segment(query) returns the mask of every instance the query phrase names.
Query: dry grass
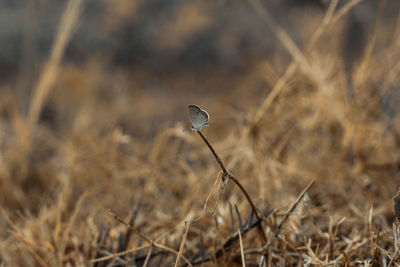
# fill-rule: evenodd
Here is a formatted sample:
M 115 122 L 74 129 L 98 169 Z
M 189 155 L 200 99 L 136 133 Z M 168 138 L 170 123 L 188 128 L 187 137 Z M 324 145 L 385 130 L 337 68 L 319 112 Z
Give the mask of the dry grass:
M 323 14 L 308 18 L 295 37 L 260 0 L 249 0 L 246 6 L 256 16 L 269 38 L 276 38 L 278 46 L 273 56 L 248 55 L 240 74 L 223 71 L 212 65 L 193 73 L 184 68 L 156 74 L 143 68 L 113 68 L 107 55 L 94 55 L 77 64 L 62 60 L 84 14 L 85 1 L 71 0 L 66 6 L 47 59 L 42 61 L 42 70 L 29 96 L 27 115 L 20 111 L 21 100 L 10 84 L 2 84 L 0 102 L 0 266 L 314 266 L 399 266 L 399 226 L 393 212 L 393 197 L 399 188 L 400 146 L 399 78 L 400 70 L 400 23 L 393 23 L 397 18 L 386 16 L 389 4 L 382 0 L 376 9 L 360 56 L 352 61 L 346 61 L 343 45 L 347 39 L 343 34 L 349 14 L 363 1 L 330 1 Z M 191 131 L 186 104 L 195 103 L 207 110 L 211 117 L 211 126 L 202 130 L 223 162 L 223 173 L 201 136 Z M 211 7 L 199 2 L 176 10 L 191 10 L 201 22 L 191 21 L 197 31 L 214 24 L 203 11 Z M 109 22 L 112 30 L 127 20 L 128 7 L 137 17 L 142 1 L 135 5 L 120 0 L 127 8 L 109 8 L 122 17 Z M 184 15 L 165 27 L 178 24 L 174 32 L 189 40 L 192 32 L 184 26 Z M 183 46 L 181 41 L 170 36 L 168 46 Z

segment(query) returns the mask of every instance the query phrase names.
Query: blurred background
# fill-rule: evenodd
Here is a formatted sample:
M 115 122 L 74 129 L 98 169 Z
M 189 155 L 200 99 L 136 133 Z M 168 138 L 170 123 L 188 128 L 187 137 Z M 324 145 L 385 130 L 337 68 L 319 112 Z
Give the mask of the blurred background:
M 95 238 L 103 225 L 115 226 L 114 241 L 122 228 L 103 214 L 108 207 L 124 218 L 129 216 L 137 203 L 142 203 L 137 222 L 146 233 L 168 231 L 172 240 L 180 240 L 181 223 L 188 215 L 200 215 L 205 200 L 218 173 L 217 165 L 201 139 L 191 130 L 186 104 L 197 104 L 210 114 L 211 126 L 203 130 L 228 166 L 241 180 L 256 203 L 263 207 L 282 207 L 293 201 L 310 180 L 316 179 L 316 185 L 310 195 L 309 214 L 319 229 L 327 229 L 329 215 L 335 223 L 344 217 L 351 218 L 344 233 L 350 235 L 352 227 L 366 227 L 365 215 L 375 206 L 377 224 L 389 230 L 393 221 L 391 199 L 399 187 L 400 147 L 399 85 L 400 59 L 399 1 L 370 0 L 360 1 L 289 0 L 257 1 L 188 1 L 136 0 L 98 1 L 90 0 L 52 1 L 46 0 L 24 1 L 1 0 L 0 8 L 0 263 L 24 266 L 86 263 L 94 257 Z M 227 216 L 226 203 L 237 203 L 242 211 L 250 211 L 242 195 L 229 185 L 217 210 L 222 217 Z M 303 229 L 295 222 L 292 231 L 312 238 L 318 235 L 313 229 Z M 367 248 L 353 252 L 361 258 L 369 253 Z M 202 229 L 207 229 L 214 222 L 208 221 Z M 216 237 L 210 232 L 209 241 Z
M 256 110 L 292 60 L 291 54 L 269 28 L 259 13 L 246 1 L 218 1 L 210 3 L 202 1 L 181 2 L 147 1 L 121 1 L 110 3 L 106 1 L 85 1 L 79 9 L 62 53 L 61 70 L 41 112 L 41 121 L 70 128 L 61 115 L 77 116 L 59 107 L 58 98 L 63 98 L 63 102 L 87 97 L 106 100 L 98 109 L 107 109 L 110 105 L 117 113 L 127 113 L 120 123 L 129 129 L 129 133 L 145 138 L 176 121 L 186 120 L 184 106 L 188 103 L 208 104 L 207 108 L 222 107 L 227 115 L 236 109 L 246 112 Z M 49 57 L 56 41 L 57 34 L 66 5 L 64 1 L 1 1 L 1 41 L 5 46 L 1 49 L 0 62 L 2 87 L 16 92 L 20 113 L 26 114 L 44 63 Z M 374 50 L 380 50 L 392 41 L 397 21 L 398 2 L 392 1 L 386 5 L 381 21 L 377 22 L 379 1 L 361 1 L 338 21 L 329 27 L 317 45 L 313 45 L 313 52 L 334 58 L 319 63 L 323 68 L 319 71 L 328 73 L 342 66 L 351 88 L 354 73 L 371 38 L 377 38 Z M 329 1 L 288 1 L 268 1 L 265 5 L 276 21 L 291 37 L 300 50 L 305 50 L 313 33 L 320 24 L 329 5 Z M 339 1 L 337 9 L 344 5 L 346 1 Z M 121 98 L 131 104 L 123 105 Z M 375 28 L 380 26 L 379 34 Z M 76 103 L 76 108 L 83 103 Z

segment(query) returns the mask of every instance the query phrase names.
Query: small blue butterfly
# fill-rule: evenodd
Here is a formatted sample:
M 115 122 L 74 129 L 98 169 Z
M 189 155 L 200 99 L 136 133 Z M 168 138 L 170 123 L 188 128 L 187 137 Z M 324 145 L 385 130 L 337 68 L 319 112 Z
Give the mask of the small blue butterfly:
M 188 106 L 189 112 L 189 116 L 191 120 L 192 124 L 192 130 L 196 131 L 200 131 L 202 127 L 209 126 L 209 115 L 206 111 L 195 105 L 191 104 L 189 105 Z

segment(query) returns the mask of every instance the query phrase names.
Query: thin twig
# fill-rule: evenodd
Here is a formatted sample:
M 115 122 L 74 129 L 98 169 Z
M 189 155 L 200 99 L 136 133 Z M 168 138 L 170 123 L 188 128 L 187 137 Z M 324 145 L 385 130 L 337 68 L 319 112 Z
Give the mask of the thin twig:
M 123 256 L 127 254 L 131 253 L 144 249 L 151 247 L 153 246 L 151 245 L 146 245 L 142 246 L 139 247 L 135 248 L 134 248 L 124 251 L 110 255 L 98 258 L 91 260 L 91 264 L 92 263 L 100 262 L 112 259 L 118 257 Z
M 28 119 L 29 126 L 34 127 L 38 120 L 41 110 L 53 87 L 59 73 L 61 61 L 67 46 L 71 39 L 77 27 L 82 10 L 84 0 L 69 0 L 63 13 L 52 48 L 50 56 L 47 62 L 45 63 L 44 68 L 39 78 L 36 86 L 29 106 Z
M 178 256 L 179 254 L 179 252 L 174 249 L 173 249 L 162 244 L 156 242 L 147 237 L 141 233 L 136 229 L 127 223 L 120 217 L 108 209 L 105 213 L 130 229 L 139 236 L 148 242 L 153 246 L 170 252 Z M 191 262 L 184 256 L 182 254 L 181 257 L 189 266 L 192 266 Z
M 279 234 L 283 225 L 289 217 L 294 210 L 295 210 L 297 206 L 304 197 L 307 192 L 308 192 L 315 182 L 315 180 L 312 180 L 312 181 L 301 193 L 296 200 L 292 205 L 289 210 L 276 229 L 274 233 L 274 235 L 269 242 L 264 248 L 264 251 L 266 251 L 271 245 L 275 239 Z
M 243 243 L 240 227 L 238 229 L 239 241 L 241 254 L 242 262 L 242 266 L 244 267 L 246 266 L 245 259 L 244 251 L 243 247 Z
M 154 242 L 149 238 L 144 235 L 139 231 L 138 230 L 127 223 L 120 217 L 114 213 L 109 209 L 107 209 L 106 212 L 107 216 L 108 215 L 119 222 L 127 227 L 131 230 L 136 234 L 145 240 L 152 245 L 153 245 Z
M 203 133 L 199 129 L 198 133 L 209 148 L 213 154 L 216 160 L 220 166 L 223 173 L 222 176 L 222 181 L 225 183 L 226 179 L 230 179 L 238 186 L 245 196 L 253 210 L 254 210 L 255 215 L 258 219 L 262 220 L 262 216 L 260 216 L 258 211 L 255 206 L 249 195 L 242 185 L 241 184 L 238 179 L 237 179 L 229 172 L 227 170 L 221 159 L 211 144 Z M 260 235 L 262 244 L 264 245 L 267 241 L 267 237 L 265 232 L 261 224 L 257 227 Z
M 206 211 L 207 206 L 208 206 L 209 199 L 210 199 L 212 194 L 213 194 L 215 188 L 218 183 L 219 178 L 217 177 L 205 201 L 202 212 L 198 217 L 191 220 L 192 222 L 196 222 L 200 220 L 204 215 Z
M 289 35 L 274 19 L 270 13 L 262 4 L 259 0 L 247 0 L 255 11 L 266 24 L 269 29 L 274 33 L 281 43 L 293 58 L 297 62 L 301 63 L 301 65 L 305 66 L 308 71 L 312 71 L 309 63 L 300 49 Z
M 238 180 L 231 174 L 229 174 L 229 178 L 237 185 L 245 196 L 252 208 L 254 212 L 257 219 L 263 220 L 263 217 L 259 215 L 258 211 L 250 197 L 247 192 Z M 262 244 L 264 245 L 266 243 L 267 239 L 264 229 L 261 224 L 257 226 L 257 228 L 262 240 Z
M 398 253 L 399 249 L 399 247 L 397 247 L 393 255 L 393 256 L 390 261 L 388 265 L 388 267 L 390 267 L 393 263 Z
M 346 4 L 341 7 L 341 9 L 336 12 L 334 17 L 332 18 L 332 22 L 330 23 L 334 24 L 335 23 L 340 19 L 347 13 L 355 6 L 365 0 L 353 0 L 346 3 Z
M 111 257 L 112 261 L 108 263 L 107 267 L 108 266 L 112 266 L 116 264 L 113 262 L 116 262 L 122 264 L 123 266 L 127 266 L 130 265 L 129 262 L 122 258 L 117 256 L 115 258 L 114 255 L 116 254 L 113 254 L 109 251 L 105 249 L 100 249 L 99 252 L 103 254 L 110 255 L 107 257 Z M 64 265 L 60 265 L 58 266 L 62 266 Z
M 187 226 L 186 224 L 186 230 L 182 239 L 180 246 L 178 255 L 176 260 L 175 265 L 174 267 L 178 267 L 179 263 L 181 257 L 183 252 L 184 246 L 187 236 L 188 232 L 190 227 L 191 221 L 186 222 Z
M 253 210 L 254 210 L 255 214 L 255 215 L 257 218 L 258 219 L 262 219 L 262 218 L 258 213 L 258 211 L 255 206 L 247 192 L 238 180 L 231 174 L 230 173 L 229 177 L 240 189 L 245 196 Z
M 224 174 L 228 173 L 227 170 L 224 165 L 222 161 L 210 143 L 206 137 L 202 132 L 201 130 L 197 131 L 197 132 L 201 137 L 207 145 L 213 154 L 216 160 L 220 166 Z M 223 175 L 222 178 L 223 182 L 225 179 L 225 178 Z
M 398 242 L 394 242 L 395 247 L 396 245 L 395 251 L 392 258 L 391 259 L 388 265 L 388 267 L 389 267 L 393 264 L 396 257 L 398 253 L 400 247 L 396 243 Z M 398 237 L 398 224 L 397 222 L 393 224 L 393 231 L 395 239 L 395 241 Z M 397 217 L 397 214 L 396 215 Z
M 289 80 L 295 73 L 300 62 L 299 62 L 298 58 L 294 57 L 294 60 L 290 63 L 285 72 L 274 86 L 271 91 L 271 92 L 264 100 L 259 108 L 255 114 L 252 122 L 250 126 L 245 127 L 241 134 L 240 141 L 244 140 L 250 133 L 252 126 L 256 125 L 263 117 L 265 113 L 272 103 L 281 92 Z M 335 13 L 333 13 L 337 5 L 337 0 L 332 1 L 320 25 L 312 35 L 305 51 L 303 54 L 309 53 L 316 43 L 320 38 L 324 32 L 327 27 L 335 23 L 347 13 L 353 7 L 363 0 L 353 0 L 347 3 L 339 10 Z M 263 6 L 253 0 L 249 0 L 250 4 L 257 9 L 265 10 L 261 12 L 267 12 Z M 261 11 L 256 11 L 259 13 Z
M 143 267 L 147 267 L 148 263 L 150 259 L 151 255 L 152 252 L 154 247 L 152 246 L 151 246 L 149 251 L 144 262 Z
M 210 261 L 214 259 L 215 260 L 223 256 L 225 252 L 227 252 L 231 250 L 238 241 L 239 240 L 239 236 L 238 232 L 233 233 L 231 237 L 226 240 L 222 246 L 215 250 L 215 252 L 211 255 L 206 256 L 201 259 L 194 261 L 193 260 L 193 265 L 197 265 Z M 256 221 L 246 227 L 245 227 L 240 231 L 243 236 L 248 232 L 255 227 L 257 227 L 261 224 L 262 220 L 261 219 L 257 219 Z M 273 210 L 271 210 L 264 214 L 265 218 L 266 217 L 270 215 L 272 211 Z

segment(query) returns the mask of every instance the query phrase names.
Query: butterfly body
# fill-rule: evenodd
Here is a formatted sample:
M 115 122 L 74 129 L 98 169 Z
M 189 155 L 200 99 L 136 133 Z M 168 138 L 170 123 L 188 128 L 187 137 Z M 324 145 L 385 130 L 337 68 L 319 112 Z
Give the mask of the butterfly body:
M 191 120 L 192 124 L 192 130 L 196 131 L 200 131 L 203 127 L 209 126 L 209 115 L 206 111 L 195 105 L 191 104 L 189 105 L 188 106 L 189 112 L 189 116 Z

